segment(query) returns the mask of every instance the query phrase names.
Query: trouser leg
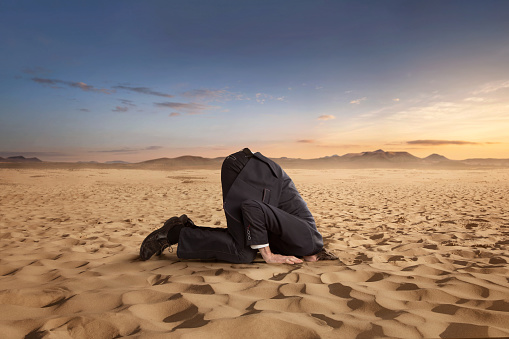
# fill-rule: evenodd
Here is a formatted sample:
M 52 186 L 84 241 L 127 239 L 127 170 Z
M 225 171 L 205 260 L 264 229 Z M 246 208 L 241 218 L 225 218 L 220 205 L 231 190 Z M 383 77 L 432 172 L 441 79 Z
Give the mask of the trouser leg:
M 275 207 L 256 200 L 247 200 L 242 203 L 242 212 L 245 225 L 249 230 L 247 240 L 247 245 L 257 245 L 269 243 L 272 251 L 279 254 L 303 256 L 315 254 L 323 248 L 323 241 L 320 234 L 313 225 L 306 221 Z
M 235 263 L 249 263 L 253 261 L 257 253 L 249 247 L 238 243 L 226 228 L 197 227 L 195 228 L 183 228 L 180 235 L 177 251 L 177 257 L 184 259 L 213 259 Z

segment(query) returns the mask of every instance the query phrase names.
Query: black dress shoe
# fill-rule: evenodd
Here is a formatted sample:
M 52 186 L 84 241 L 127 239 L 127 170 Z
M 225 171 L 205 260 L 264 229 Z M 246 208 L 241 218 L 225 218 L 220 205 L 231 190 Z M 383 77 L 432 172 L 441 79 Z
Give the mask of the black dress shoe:
M 335 254 L 331 252 L 324 248 L 323 247 L 321 251 L 317 253 L 317 260 L 335 260 L 339 259 Z
M 150 259 L 154 254 L 161 255 L 164 249 L 172 245 L 177 244 L 181 229 L 186 226 L 191 227 L 195 225 L 185 214 L 179 217 L 173 217 L 167 220 L 161 228 L 149 234 L 142 243 L 140 250 L 140 259 L 144 261 Z

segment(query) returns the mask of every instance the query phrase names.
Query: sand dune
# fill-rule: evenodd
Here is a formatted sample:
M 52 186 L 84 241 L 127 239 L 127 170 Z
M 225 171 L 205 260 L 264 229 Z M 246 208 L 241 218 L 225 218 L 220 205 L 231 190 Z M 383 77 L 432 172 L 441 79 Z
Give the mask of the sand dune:
M 226 226 L 221 204 L 220 177 L 218 170 L 151 171 L 147 170 L 91 169 L 68 170 L 37 167 L 33 169 L 0 169 L 0 333 L 7 338 L 113 338 L 126 336 L 136 338 L 236 338 L 248 335 L 253 338 L 373 338 L 377 337 L 416 338 L 509 337 L 509 172 L 502 170 L 433 171 L 429 170 L 288 170 L 315 217 L 329 249 L 335 252 L 341 260 L 297 265 L 268 265 L 259 260 L 250 265 L 178 260 L 174 251 L 145 262 L 138 261 L 139 245 L 146 235 L 173 215 L 187 214 L 198 225 Z

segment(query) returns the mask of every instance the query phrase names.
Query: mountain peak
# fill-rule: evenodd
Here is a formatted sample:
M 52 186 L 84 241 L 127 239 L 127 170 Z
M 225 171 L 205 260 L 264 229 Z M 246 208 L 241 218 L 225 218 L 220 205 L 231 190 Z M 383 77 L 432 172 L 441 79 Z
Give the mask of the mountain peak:
M 428 156 L 429 157 L 424 158 L 424 160 L 429 161 L 445 161 L 450 160 L 444 156 L 435 153 Z

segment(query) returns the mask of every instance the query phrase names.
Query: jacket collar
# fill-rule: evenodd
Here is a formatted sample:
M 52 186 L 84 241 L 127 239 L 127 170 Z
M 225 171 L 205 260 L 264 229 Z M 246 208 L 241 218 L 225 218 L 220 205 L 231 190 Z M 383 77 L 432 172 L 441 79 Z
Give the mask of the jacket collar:
M 280 176 L 280 175 L 277 164 L 276 164 L 271 160 L 262 155 L 260 152 L 256 152 L 255 154 L 254 152 L 254 157 L 266 163 L 270 168 L 275 177 L 279 178 Z

